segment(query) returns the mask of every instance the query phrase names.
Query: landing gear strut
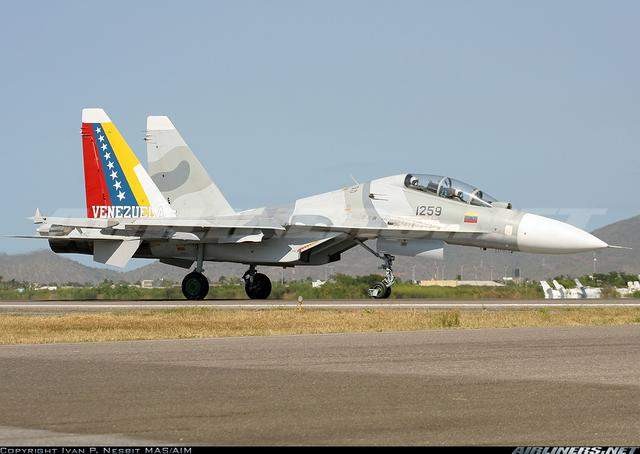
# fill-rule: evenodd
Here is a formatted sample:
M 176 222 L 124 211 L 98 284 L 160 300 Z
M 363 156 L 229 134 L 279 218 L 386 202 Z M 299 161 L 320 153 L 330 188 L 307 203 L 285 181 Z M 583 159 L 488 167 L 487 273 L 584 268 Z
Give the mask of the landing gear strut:
M 267 299 L 271 292 L 272 288 L 270 279 L 265 275 L 256 271 L 256 265 L 250 265 L 250 267 L 243 276 L 243 279 L 245 283 L 245 289 L 247 296 L 251 299 Z
M 395 281 L 395 278 L 392 269 L 392 265 L 395 257 L 389 254 L 377 252 L 368 246 L 362 241 L 358 240 L 359 244 L 368 251 L 377 257 L 383 260 L 383 264 L 379 267 L 385 271 L 385 278 L 381 281 L 374 284 L 373 287 L 368 290 L 369 296 L 378 299 L 387 299 L 391 294 L 391 288 Z
M 182 291 L 185 297 L 190 300 L 202 300 L 206 298 L 209 290 L 209 281 L 203 273 L 204 244 L 198 244 L 198 250 L 197 263 L 195 271 L 191 272 L 183 279 L 182 286 Z

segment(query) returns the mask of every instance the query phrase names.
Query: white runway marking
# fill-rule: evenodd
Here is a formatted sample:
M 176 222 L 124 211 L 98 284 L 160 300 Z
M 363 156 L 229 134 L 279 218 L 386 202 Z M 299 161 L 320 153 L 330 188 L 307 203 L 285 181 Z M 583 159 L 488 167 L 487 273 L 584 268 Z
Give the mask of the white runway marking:
M 0 310 L 26 310 L 61 309 L 67 310 L 80 309 L 108 310 L 113 309 L 155 310 L 189 308 L 234 309 L 275 309 L 303 307 L 313 309 L 516 309 L 567 308 L 640 308 L 640 302 L 574 303 L 533 303 L 529 302 L 517 303 L 483 303 L 479 302 L 471 303 L 460 303 L 456 302 L 446 303 L 304 303 L 300 306 L 295 302 L 288 303 L 241 303 L 213 304 L 199 303 L 167 304 L 148 303 L 126 304 L 100 303 L 92 304 L 80 303 L 76 304 L 64 303 L 34 304 L 30 303 L 18 304 L 0 304 Z

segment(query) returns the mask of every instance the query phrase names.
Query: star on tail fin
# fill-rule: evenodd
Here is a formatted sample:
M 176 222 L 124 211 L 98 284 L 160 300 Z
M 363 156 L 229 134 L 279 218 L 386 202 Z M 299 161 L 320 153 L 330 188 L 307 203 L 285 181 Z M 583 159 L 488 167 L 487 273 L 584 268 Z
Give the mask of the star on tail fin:
M 82 110 L 82 139 L 86 196 L 87 214 L 88 218 L 111 218 L 174 217 L 175 213 L 164 198 L 134 153 L 104 110 L 93 108 Z

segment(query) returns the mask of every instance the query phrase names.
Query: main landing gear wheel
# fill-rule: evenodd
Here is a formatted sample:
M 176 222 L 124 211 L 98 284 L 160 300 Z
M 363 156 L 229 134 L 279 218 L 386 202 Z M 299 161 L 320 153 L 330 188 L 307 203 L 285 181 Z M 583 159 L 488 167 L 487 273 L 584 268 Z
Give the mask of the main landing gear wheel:
M 185 297 L 190 300 L 203 300 L 207 296 L 209 289 L 209 283 L 207 278 L 201 273 L 194 271 L 183 278 L 182 286 L 182 290 Z
M 267 299 L 271 293 L 272 287 L 270 279 L 264 274 L 256 272 L 255 267 L 251 267 L 243 277 L 245 281 L 245 289 L 247 296 L 251 299 Z

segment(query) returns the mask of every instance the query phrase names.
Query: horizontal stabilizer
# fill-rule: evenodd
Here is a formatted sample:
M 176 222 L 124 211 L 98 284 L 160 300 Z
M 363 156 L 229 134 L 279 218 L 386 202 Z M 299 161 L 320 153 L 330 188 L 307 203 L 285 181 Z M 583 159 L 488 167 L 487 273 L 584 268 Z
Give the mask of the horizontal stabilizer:
M 141 239 L 133 239 L 131 240 L 99 241 L 94 241 L 94 261 L 101 263 L 118 267 L 122 267 L 126 266 L 137 250 L 141 243 Z
M 74 218 L 52 217 L 43 217 L 43 222 L 52 225 L 69 227 L 80 228 L 95 228 L 102 229 L 114 227 L 120 224 L 121 221 L 111 218 Z

